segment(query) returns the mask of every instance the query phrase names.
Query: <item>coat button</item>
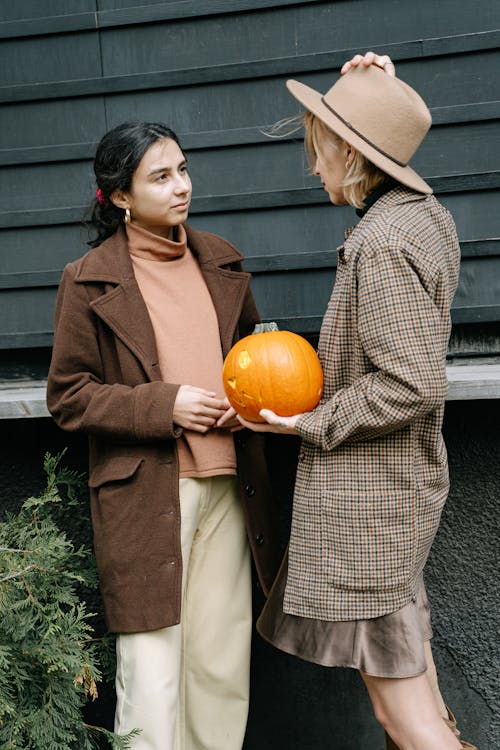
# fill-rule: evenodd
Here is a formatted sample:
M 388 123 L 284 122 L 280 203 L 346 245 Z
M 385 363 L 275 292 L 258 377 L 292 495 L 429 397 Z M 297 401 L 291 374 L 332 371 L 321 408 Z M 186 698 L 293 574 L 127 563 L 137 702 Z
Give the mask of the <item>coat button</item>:
M 250 484 L 246 484 L 244 488 L 244 490 L 246 494 L 248 497 L 252 497 L 254 496 L 256 491 L 254 487 Z
M 298 461 L 303 462 L 305 458 L 305 452 L 301 450 L 298 455 Z
M 264 538 L 262 534 L 260 534 L 255 537 L 256 544 L 261 547 L 264 542 Z

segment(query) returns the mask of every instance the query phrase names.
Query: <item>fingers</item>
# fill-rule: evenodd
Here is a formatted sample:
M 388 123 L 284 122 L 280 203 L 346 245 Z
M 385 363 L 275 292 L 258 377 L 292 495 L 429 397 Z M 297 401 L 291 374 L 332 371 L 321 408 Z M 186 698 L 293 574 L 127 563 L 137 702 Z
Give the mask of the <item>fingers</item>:
M 388 55 L 384 55 L 380 56 L 378 55 L 374 55 L 374 58 L 371 64 L 381 68 L 391 77 L 395 77 L 395 67 L 391 59 Z M 367 63 L 363 62 L 363 65 L 367 66 Z
M 277 416 L 272 410 L 268 409 L 262 409 L 260 412 L 260 416 L 265 419 L 268 424 L 273 424 L 278 425 L 282 423 L 281 420 L 284 420 L 285 418 Z
M 354 56 L 351 60 L 345 62 L 341 69 L 341 74 L 345 74 L 352 68 L 361 65 L 368 68 L 371 64 L 384 70 L 390 77 L 395 77 L 395 67 L 391 59 L 388 55 L 378 55 L 372 51 L 368 51 L 364 55 L 358 54 Z
M 215 393 L 201 388 L 190 386 L 180 386 L 174 405 L 173 416 L 173 421 L 181 427 L 203 433 L 206 432 L 214 426 L 219 419 L 223 417 L 227 410 L 224 399 L 217 398 Z
M 280 417 L 270 410 L 265 409 L 260 411 L 260 416 L 267 421 L 264 423 L 249 422 L 238 414 L 238 419 L 243 426 L 255 432 L 272 432 L 282 434 L 296 434 L 295 425 L 297 420 L 300 415 L 296 415 L 289 417 Z
M 180 386 L 176 401 L 183 405 L 189 405 L 197 409 L 210 410 L 214 417 L 217 411 L 217 419 L 227 410 L 226 399 L 221 398 L 217 398 L 216 394 L 217 393 L 193 386 Z
M 216 395 L 216 393 L 212 391 L 209 391 L 205 389 L 193 386 L 187 385 L 181 385 L 178 392 L 187 394 L 187 393 L 203 395 L 210 398 L 214 398 Z M 225 399 L 220 401 L 224 404 Z
M 264 418 L 268 424 L 273 426 L 280 432 L 288 432 L 292 429 L 296 421 L 296 417 L 287 417 L 279 416 L 272 411 L 267 409 L 260 410 L 260 416 Z
M 193 430 L 197 432 L 204 433 L 215 427 L 223 412 L 219 410 L 214 410 L 203 408 L 198 409 L 195 407 L 178 420 L 178 423 L 185 429 Z
M 268 424 L 272 425 L 273 429 L 283 434 L 296 434 L 296 430 L 295 427 L 300 414 L 287 417 L 280 416 L 269 410 L 264 409 L 260 411 L 260 416 L 264 418 Z
M 267 423 L 263 423 L 251 422 L 245 419 L 241 415 L 237 415 L 238 420 L 242 426 L 254 432 L 271 432 L 275 431 L 272 425 Z
M 362 55 L 358 54 L 357 54 L 350 60 L 345 62 L 341 69 L 341 74 L 344 74 L 348 72 L 352 67 L 356 67 L 362 61 L 363 57 Z
M 233 427 L 238 425 L 236 417 L 236 412 L 233 407 L 228 406 L 223 416 L 218 419 L 216 426 L 219 427 Z

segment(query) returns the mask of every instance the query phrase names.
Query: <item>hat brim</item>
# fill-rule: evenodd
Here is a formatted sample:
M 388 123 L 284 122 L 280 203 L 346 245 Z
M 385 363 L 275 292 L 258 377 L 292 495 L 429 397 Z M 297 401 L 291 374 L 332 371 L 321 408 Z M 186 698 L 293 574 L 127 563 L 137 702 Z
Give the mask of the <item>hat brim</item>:
M 369 144 L 352 130 L 328 108 L 322 103 L 322 94 L 302 83 L 295 80 L 288 80 L 286 84 L 289 91 L 306 109 L 316 116 L 340 137 L 352 146 L 383 171 L 406 186 L 411 188 L 418 192 L 429 194 L 433 192 L 431 187 L 409 166 L 401 166 Z

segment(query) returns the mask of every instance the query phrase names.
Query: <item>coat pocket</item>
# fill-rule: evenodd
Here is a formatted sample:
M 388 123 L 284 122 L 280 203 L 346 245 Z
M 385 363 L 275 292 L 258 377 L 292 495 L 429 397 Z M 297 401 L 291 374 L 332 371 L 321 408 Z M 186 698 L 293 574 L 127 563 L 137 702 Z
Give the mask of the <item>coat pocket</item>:
M 126 480 L 131 478 L 137 471 L 144 459 L 140 457 L 121 456 L 107 459 L 105 463 L 99 464 L 92 468 L 89 479 L 88 484 L 90 488 L 97 489 L 106 483 Z
M 109 458 L 102 464 L 96 465 L 90 472 L 89 485 L 91 489 L 92 507 L 95 546 L 99 546 L 105 537 L 106 544 L 112 547 L 121 545 L 126 539 L 130 540 L 135 534 L 143 514 L 143 500 L 139 469 L 144 460 L 140 457 L 121 456 Z
M 405 490 L 397 491 L 393 489 L 376 493 L 359 494 L 348 497 L 332 493 L 324 493 L 321 506 L 321 550 L 328 580 L 333 587 L 351 591 L 395 591 L 405 584 L 411 576 L 415 554 L 415 502 L 414 493 Z
M 94 547 L 103 591 L 108 591 L 109 581 L 125 575 L 130 568 L 135 566 L 139 547 L 142 548 L 150 532 L 146 533 L 145 524 L 151 520 L 144 512 L 144 500 L 142 496 L 140 467 L 144 459 L 140 457 L 119 456 L 106 459 L 104 463 L 94 466 L 90 473 L 89 484 L 91 491 L 91 501 L 94 536 Z

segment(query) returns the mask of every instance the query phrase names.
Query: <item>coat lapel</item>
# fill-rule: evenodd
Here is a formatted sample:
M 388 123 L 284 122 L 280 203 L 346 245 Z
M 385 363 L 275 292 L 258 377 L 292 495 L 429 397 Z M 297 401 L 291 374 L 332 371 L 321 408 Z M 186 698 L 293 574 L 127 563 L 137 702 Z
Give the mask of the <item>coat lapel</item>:
M 91 305 L 94 311 L 137 357 L 143 366 L 146 373 L 150 380 L 160 380 L 161 376 L 158 363 L 158 357 L 153 327 L 145 303 L 135 279 L 123 283 L 94 301 Z
M 76 281 L 83 283 L 103 283 L 111 288 L 90 303 L 95 313 L 135 355 L 141 363 L 150 380 L 160 380 L 161 376 L 158 363 L 158 357 L 154 332 L 147 308 L 134 275 L 125 233 L 121 228 L 115 235 L 87 255 Z
M 161 380 L 154 332 L 147 308 L 134 275 L 125 232 L 121 227 L 117 233 L 87 255 L 76 280 L 82 283 L 97 283 L 109 285 L 110 289 L 90 303 L 94 311 L 126 346 L 132 351 L 142 364 L 147 375 L 152 380 Z M 236 330 L 249 284 L 250 274 L 242 271 L 235 271 L 223 266 L 241 262 L 242 255 L 222 238 L 186 227 L 189 247 L 197 259 L 215 308 L 219 327 L 222 350 L 225 357 L 234 342 Z
M 227 354 L 234 342 L 237 325 L 240 315 L 245 294 L 249 284 L 249 274 L 241 272 L 226 271 L 216 267 L 205 266 L 202 270 L 203 275 L 213 302 L 215 310 L 217 315 L 223 356 Z

